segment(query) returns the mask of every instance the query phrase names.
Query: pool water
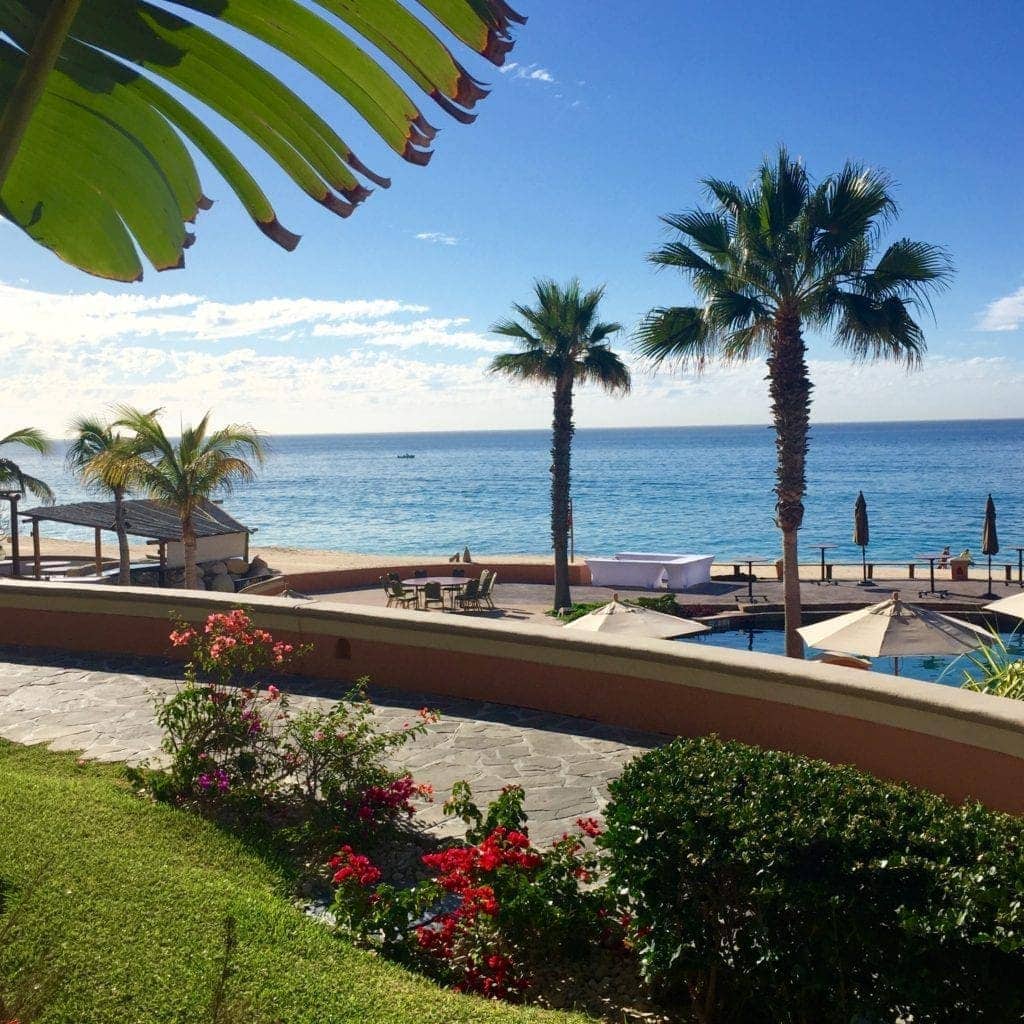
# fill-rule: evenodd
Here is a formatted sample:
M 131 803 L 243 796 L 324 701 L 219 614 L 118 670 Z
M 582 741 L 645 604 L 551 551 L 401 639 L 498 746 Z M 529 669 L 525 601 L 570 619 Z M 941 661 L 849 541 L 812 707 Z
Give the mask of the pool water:
M 979 673 L 968 656 L 919 656 L 900 659 L 900 676 L 958 687 L 963 683 L 966 672 L 976 677 Z M 784 631 L 777 629 L 737 629 L 720 631 L 682 639 L 680 642 L 704 644 L 771 654 L 785 654 Z M 1024 659 L 1024 634 L 1017 632 L 1000 634 L 1011 656 Z M 872 662 L 875 670 L 892 673 L 892 659 L 879 657 Z M 809 657 L 816 652 L 811 649 Z

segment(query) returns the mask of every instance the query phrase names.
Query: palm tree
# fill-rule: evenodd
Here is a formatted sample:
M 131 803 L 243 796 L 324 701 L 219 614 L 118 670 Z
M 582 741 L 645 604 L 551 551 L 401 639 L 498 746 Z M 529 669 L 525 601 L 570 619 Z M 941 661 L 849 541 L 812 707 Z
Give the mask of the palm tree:
M 554 610 L 571 606 L 568 565 L 568 534 L 570 499 L 571 451 L 573 432 L 573 394 L 575 384 L 594 383 L 611 393 L 626 393 L 630 387 L 630 373 L 618 355 L 608 347 L 608 338 L 622 328 L 619 324 L 598 321 L 598 307 L 604 293 L 604 287 L 583 292 L 578 279 L 563 287 L 550 280 L 539 280 L 534 283 L 535 308 L 517 304 L 512 307 L 520 320 L 508 319 L 497 322 L 491 331 L 516 340 L 521 350 L 495 357 L 489 370 L 519 380 L 552 385 L 554 405 L 551 476 L 551 525 L 555 573 Z
M 256 471 L 252 463 L 262 466 L 266 453 L 266 443 L 258 431 L 247 425 L 232 424 L 218 430 L 209 429 L 209 411 L 197 425 L 183 428 L 177 443 L 168 438 L 155 413 L 148 413 L 126 406 L 116 408 L 117 418 L 115 425 L 131 429 L 140 456 L 129 473 L 132 487 L 175 510 L 180 518 L 185 567 L 185 588 L 195 589 L 197 582 L 196 554 L 197 540 L 192 518 L 194 512 L 216 493 L 230 493 L 236 483 L 247 483 L 255 479 Z
M 43 481 L 23 471 L 17 463 L 0 453 L 0 489 L 27 491 L 46 504 L 53 504 L 55 497 L 50 487 Z M 0 438 L 0 450 L 7 446 L 17 445 L 43 455 L 49 454 L 51 447 L 50 443 L 37 428 L 25 427 Z
M 856 360 L 891 359 L 915 368 L 926 349 L 924 334 L 913 314 L 921 307 L 929 308 L 929 294 L 948 280 L 953 266 L 942 248 L 902 238 L 878 252 L 879 235 L 896 214 L 892 184 L 884 174 L 852 163 L 813 186 L 803 165 L 781 149 L 775 159 L 766 159 L 749 190 L 716 178 L 703 181 L 716 207 L 710 211 L 699 209 L 662 218 L 680 236 L 647 257 L 656 266 L 678 268 L 690 282 L 703 305 L 652 309 L 637 330 L 637 351 L 657 363 L 672 358 L 701 370 L 713 355 L 728 361 L 765 357 L 776 440 L 776 522 L 782 532 L 787 655 L 802 658 L 803 646 L 795 631 L 801 622 L 797 535 L 803 519 L 811 392 L 803 330 L 809 328 L 824 331 Z
M 128 484 L 138 467 L 139 453 L 136 439 L 119 434 L 114 424 L 94 417 L 80 417 L 72 423 L 74 438 L 66 451 L 66 463 L 69 469 L 80 477 L 84 482 L 112 495 L 114 502 L 114 523 L 119 545 L 119 585 L 129 586 L 131 582 L 129 545 L 125 519 L 124 502 Z
M 0 4 L 0 213 L 39 243 L 85 272 L 120 281 L 139 280 L 143 271 L 138 249 L 158 271 L 182 266 L 197 212 L 209 208 L 188 143 L 214 168 L 263 233 L 286 250 L 294 249 L 300 238 L 282 225 L 246 159 L 233 150 L 233 139 L 210 126 L 211 113 L 254 142 L 309 197 L 338 216 L 347 217 L 371 193 L 365 182 L 387 189 L 391 181 L 368 169 L 337 131 L 340 116 L 327 121 L 270 67 L 297 64 L 333 94 L 335 111 L 350 108 L 394 153 L 415 166 L 428 164 L 437 132 L 399 81 L 403 78 L 457 122 L 472 123 L 476 104 L 488 93 L 413 9 L 398 0 L 373 2 L 277 0 L 268 3 L 180 0 L 170 9 L 140 0 L 35 0 Z M 513 45 L 512 27 L 525 21 L 503 0 L 421 0 L 431 19 L 465 47 L 501 67 Z M 371 46 L 370 53 L 350 37 L 356 33 Z M 279 60 L 263 59 L 268 46 Z
M 15 462 L 2 454 L 3 447 L 17 445 L 44 455 L 50 451 L 50 443 L 37 428 L 25 427 L 0 438 L 0 489 L 15 492 L 29 492 L 46 504 L 53 504 L 55 499 L 54 493 L 45 482 L 27 473 Z M 18 528 L 16 508 L 17 498 L 12 495 L 9 499 L 10 511 L 10 529 L 12 540 L 12 559 L 16 553 Z M 15 560 L 14 573 L 18 574 L 17 560 Z

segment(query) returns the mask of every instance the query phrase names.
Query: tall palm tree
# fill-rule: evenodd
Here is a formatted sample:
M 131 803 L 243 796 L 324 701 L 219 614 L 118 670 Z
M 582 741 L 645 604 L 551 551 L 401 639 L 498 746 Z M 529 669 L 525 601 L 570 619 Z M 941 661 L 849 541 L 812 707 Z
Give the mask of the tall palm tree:
M 578 279 L 563 287 L 550 280 L 537 280 L 534 285 L 536 307 L 515 304 L 513 308 L 519 319 L 500 320 L 491 331 L 516 340 L 521 350 L 497 356 L 490 366 L 491 372 L 504 374 L 514 379 L 552 385 L 554 405 L 551 476 L 551 529 L 554 552 L 555 579 L 554 610 L 571 606 L 568 565 L 568 542 L 574 385 L 594 382 L 610 393 L 626 393 L 630 387 L 630 373 L 620 358 L 608 347 L 608 338 L 622 328 L 619 324 L 598 321 L 598 307 L 604 293 L 604 287 L 584 292 Z
M 54 493 L 45 482 L 25 472 L 16 462 L 2 454 L 2 449 L 8 446 L 19 446 L 43 455 L 49 454 L 51 447 L 50 443 L 39 429 L 26 427 L 0 438 L 0 489 L 27 491 L 46 504 L 52 504 L 55 499 Z
M 124 501 L 129 483 L 139 464 L 139 452 L 136 438 L 119 434 L 113 423 L 98 418 L 86 416 L 77 419 L 72 423 L 73 439 L 66 452 L 66 466 L 87 484 L 112 495 L 114 502 L 114 523 L 119 545 L 119 585 L 131 585 L 129 544 L 126 528 Z
M 256 466 L 262 465 L 266 454 L 266 443 L 260 433 L 248 425 L 232 424 L 217 430 L 209 428 L 209 412 L 194 426 L 182 428 L 181 437 L 176 442 L 168 438 L 156 415 L 125 406 L 116 408 L 117 418 L 115 425 L 131 429 L 140 457 L 135 463 L 130 475 L 132 486 L 152 499 L 172 507 L 180 517 L 185 567 L 185 588 L 195 589 L 197 582 L 196 554 L 197 538 L 192 519 L 193 513 L 215 494 L 230 493 L 236 483 L 247 483 L 256 478 Z
M 714 178 L 703 181 L 716 207 L 710 211 L 699 209 L 662 218 L 680 236 L 647 257 L 655 266 L 677 268 L 689 280 L 702 305 L 652 309 L 638 329 L 637 350 L 657 363 L 672 358 L 701 370 L 713 355 L 728 361 L 765 357 L 776 439 L 776 522 L 782 532 L 787 655 L 802 658 L 803 646 L 795 631 L 801 622 L 797 535 L 804 515 L 805 471 L 812 386 L 805 357 L 804 328 L 824 331 L 856 360 L 891 359 L 915 368 L 926 349 L 924 334 L 913 314 L 922 307 L 929 308 L 929 295 L 952 275 L 951 261 L 942 248 L 901 238 L 879 252 L 879 236 L 896 214 L 892 183 L 883 173 L 850 163 L 814 186 L 802 164 L 781 148 L 775 159 L 766 159 L 750 189 Z

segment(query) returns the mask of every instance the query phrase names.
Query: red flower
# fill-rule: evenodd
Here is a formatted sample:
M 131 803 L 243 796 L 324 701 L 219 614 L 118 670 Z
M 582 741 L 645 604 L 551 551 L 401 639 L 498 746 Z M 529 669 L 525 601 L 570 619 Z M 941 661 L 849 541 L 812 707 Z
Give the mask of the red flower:
M 590 817 L 586 818 L 577 818 L 576 823 L 577 827 L 585 834 L 590 837 L 598 837 L 603 831 L 597 819 Z

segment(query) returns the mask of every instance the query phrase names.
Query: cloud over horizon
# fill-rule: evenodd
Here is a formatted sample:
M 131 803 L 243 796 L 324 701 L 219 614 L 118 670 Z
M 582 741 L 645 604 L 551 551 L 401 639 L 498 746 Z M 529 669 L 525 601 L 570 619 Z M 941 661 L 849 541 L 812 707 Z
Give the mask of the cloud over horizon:
M 116 402 L 166 408 L 169 421 L 192 420 L 212 408 L 216 422 L 250 421 L 271 433 L 332 433 L 423 430 L 548 429 L 551 397 L 547 387 L 515 384 L 486 372 L 493 354 L 508 348 L 508 341 L 474 331 L 468 317 L 430 314 L 426 307 L 396 299 L 319 300 L 299 297 L 228 304 L 189 294 L 149 297 L 132 292 L 60 294 L 0 284 L 5 315 L 0 334 L 6 356 L 4 402 L 0 409 L 0 434 L 29 423 L 61 436 L 75 414 L 97 412 Z M 841 359 L 811 359 L 815 421 L 926 419 L 937 417 L 984 417 L 994 410 L 1013 408 L 1024 382 L 1024 362 L 1014 357 L 930 357 L 922 371 L 910 375 L 892 364 L 857 366 Z M 575 402 L 579 427 L 658 426 L 769 422 L 769 407 L 763 362 L 711 366 L 703 376 L 663 371 L 656 376 L 625 352 L 634 374 L 634 390 L 628 398 L 611 398 L 592 388 L 580 388 Z

